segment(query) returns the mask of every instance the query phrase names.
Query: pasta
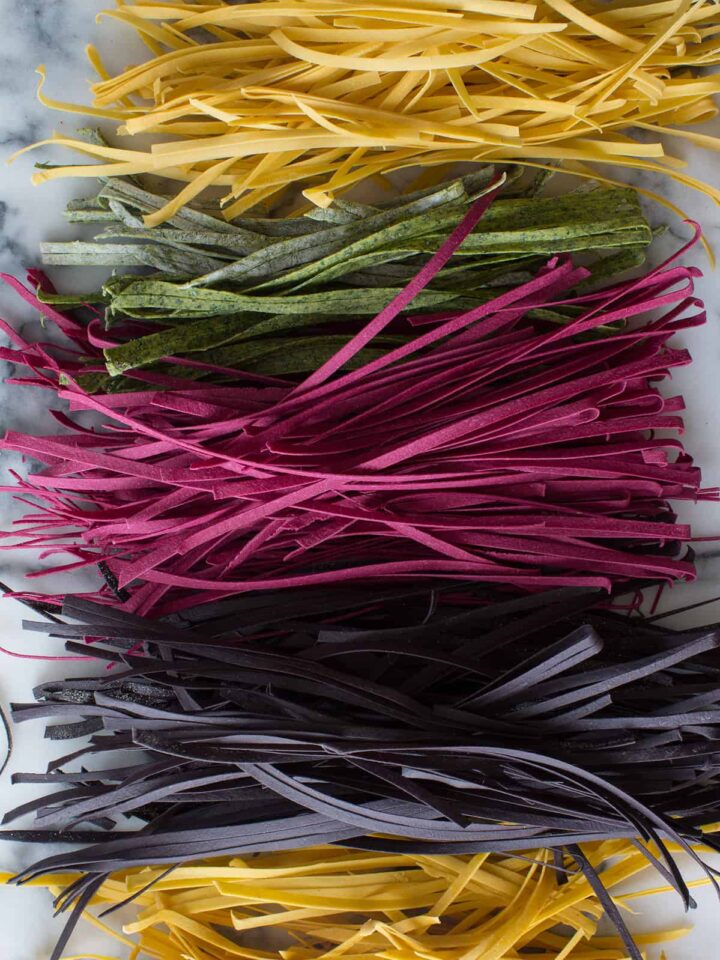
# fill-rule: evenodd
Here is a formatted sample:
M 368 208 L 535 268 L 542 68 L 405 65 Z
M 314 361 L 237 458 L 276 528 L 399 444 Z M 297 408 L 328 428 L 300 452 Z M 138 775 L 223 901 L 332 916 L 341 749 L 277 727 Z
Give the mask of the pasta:
M 178 384 L 169 398 L 158 390 L 92 396 L 74 380 L 78 362 L 61 367 L 38 343 L 32 346 L 9 327 L 21 359 L 76 412 L 85 409 L 102 414 L 109 428 L 93 433 L 65 418 L 73 433 L 53 439 L 8 431 L 0 447 L 42 460 L 50 468 L 21 483 L 39 505 L 22 520 L 22 546 L 71 557 L 71 563 L 32 575 L 106 562 L 120 589 L 131 588 L 135 612 L 148 613 L 200 591 L 208 600 L 241 592 L 395 579 L 435 578 L 506 584 L 521 591 L 560 585 L 608 589 L 632 579 L 693 579 L 694 566 L 681 552 L 692 531 L 669 511 L 668 500 L 718 499 L 718 490 L 702 488 L 700 472 L 674 436 L 655 437 L 655 429 L 682 430 L 682 398 L 662 398 L 657 384 L 690 360 L 689 353 L 666 346 L 673 334 L 704 323 L 702 303 L 693 296 L 697 267 L 673 267 L 671 259 L 643 276 L 588 293 L 576 292 L 589 273 L 566 257 L 555 258 L 532 278 L 481 300 L 429 286 L 491 207 L 499 186 L 486 187 L 444 243 L 403 287 L 365 290 L 366 309 L 378 314 L 330 350 L 301 382 L 243 378 L 216 386 L 153 378 L 145 383 Z M 199 340 L 232 331 L 232 316 L 257 317 L 255 336 L 272 323 L 296 325 L 299 317 L 341 316 L 349 309 L 348 290 L 265 296 L 133 276 L 112 278 L 112 317 L 181 325 Z M 83 329 L 9 277 L 15 290 L 79 343 Z M 104 357 L 113 375 L 132 369 L 142 358 L 116 353 L 111 342 Z M 388 350 L 383 337 L 396 321 L 418 332 Z M 598 341 L 597 335 L 658 309 L 660 317 Z M 248 273 L 249 257 L 227 268 Z
M 640 960 L 644 946 L 683 936 L 681 927 L 636 935 L 625 921 L 635 899 L 673 890 L 691 907 L 691 888 L 716 881 L 703 855 L 720 847 L 705 821 L 717 816 L 718 629 L 675 632 L 596 604 L 644 586 L 694 578 L 689 526 L 675 522 L 671 501 L 718 499 L 680 443 L 682 398 L 664 396 L 659 385 L 690 358 L 669 340 L 706 320 L 694 290 L 697 268 L 672 264 L 696 242 L 633 280 L 607 281 L 642 261 L 654 235 L 633 193 L 607 175 L 604 165 L 662 174 L 720 204 L 720 188 L 690 177 L 663 137 L 718 152 L 720 139 L 690 129 L 717 115 L 720 2 L 713 0 L 121 0 L 100 16 L 135 31 L 149 51 L 144 61 L 113 73 L 93 46 L 86 51 L 97 76 L 89 106 L 51 98 L 42 65 L 38 99 L 49 108 L 106 120 L 119 137 L 55 135 L 19 152 L 52 145 L 80 154 L 82 162 L 39 167 L 33 181 L 101 177 L 97 196 L 70 202 L 68 220 L 106 225 L 93 242 L 44 243 L 45 263 L 132 267 L 91 294 L 59 294 L 39 270 L 2 280 L 64 336 L 64 344 L 33 339 L 4 321 L 0 358 L 27 368 L 21 382 L 105 417 L 92 429 L 57 410 L 58 438 L 8 432 L 0 446 L 46 464 L 14 487 L 32 510 L 14 528 L 43 559 L 66 553 L 71 561 L 28 576 L 96 566 L 105 580 L 96 598 L 68 597 L 57 617 L 58 595 L 14 594 L 49 622 L 26 627 L 68 641 L 62 661 L 106 660 L 111 672 L 43 682 L 13 720 L 50 717 L 49 739 L 91 739 L 40 773 L 14 773 L 14 781 L 54 788 L 6 812 L 4 824 L 33 812 L 33 828 L 1 831 L 5 840 L 73 844 L 0 881 L 48 888 L 68 922 L 50 957 L 60 960 L 80 917 L 106 933 L 131 960 Z M 393 173 L 423 168 L 402 199 L 343 202 L 339 196 L 364 180 L 386 187 Z M 610 187 L 549 199 L 535 194 L 556 167 Z M 623 884 L 653 868 L 669 886 L 629 893 Z M 296 185 L 316 209 L 277 208 Z M 153 194 L 135 176 L 165 177 L 175 189 Z M 685 881 L 676 854 L 705 870 L 701 879 Z M 122 908 L 132 911 L 125 925 L 102 918 Z M 519 183 L 524 166 L 539 168 L 531 184 Z M 65 960 L 113 960 L 85 953 Z
M 133 896 L 136 915 L 119 933 L 115 924 L 98 919 L 95 911 L 85 910 L 84 918 L 109 935 L 131 955 L 165 960 L 245 958 L 249 960 L 319 960 L 324 958 L 403 960 L 418 957 L 434 960 L 509 960 L 528 953 L 538 960 L 622 960 L 628 954 L 619 937 L 598 935 L 597 927 L 604 910 L 586 878 L 570 866 L 554 864 L 550 851 L 527 851 L 527 855 L 409 856 L 357 852 L 326 846 L 247 858 L 226 858 L 175 867 L 172 871 L 150 867 L 118 872 L 105 881 L 91 904 L 106 911 Z M 613 857 L 602 878 L 612 888 L 646 869 L 647 859 L 631 843 L 615 841 L 586 845 L 583 851 L 596 868 Z M 687 932 L 681 928 L 636 935 L 637 945 L 672 941 Z M 70 873 L 33 880 L 30 885 L 49 887 L 56 895 L 76 878 Z M 628 913 L 635 898 L 663 892 L 663 888 L 615 896 L 616 903 Z M 279 949 L 268 944 L 268 933 L 282 939 Z M 258 933 L 266 935 L 261 948 L 256 945 Z M 102 959 L 83 953 L 82 960 Z
M 54 178 L 154 173 L 184 184 L 179 198 L 145 217 L 146 226 L 158 225 L 212 184 L 224 188 L 224 213 L 230 220 L 262 202 L 273 203 L 290 184 L 303 183 L 305 197 L 324 208 L 340 192 L 365 178 L 420 164 L 441 169 L 457 161 L 505 161 L 542 166 L 561 164 L 580 175 L 594 175 L 596 162 L 663 172 L 720 203 L 720 190 L 684 174 L 679 158 L 665 153 L 659 138 L 662 133 L 717 151 L 720 140 L 684 129 L 717 115 L 712 95 L 720 91 L 720 75 L 702 75 L 694 69 L 720 63 L 720 6 L 713 0 L 616 0 L 612 3 L 497 0 L 272 0 L 238 5 L 221 0 L 202 3 L 118 2 L 118 9 L 103 14 L 135 29 L 149 47 L 151 58 L 112 77 L 93 48 L 89 56 L 100 77 L 90 109 L 40 96 L 46 105 L 117 121 L 119 135 L 161 135 L 150 148 L 119 148 L 64 136 L 45 141 L 71 148 L 100 162 L 39 170 L 34 178 L 37 184 Z M 642 141 L 629 135 L 642 130 Z

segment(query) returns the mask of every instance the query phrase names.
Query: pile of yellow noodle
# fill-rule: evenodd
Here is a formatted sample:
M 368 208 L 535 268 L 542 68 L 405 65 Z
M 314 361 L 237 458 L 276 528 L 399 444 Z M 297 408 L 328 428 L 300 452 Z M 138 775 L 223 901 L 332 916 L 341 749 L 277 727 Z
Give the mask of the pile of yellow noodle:
M 584 876 L 571 868 L 561 884 L 549 851 L 528 851 L 527 856 L 484 854 L 473 856 L 402 856 L 355 852 L 334 847 L 317 847 L 298 851 L 259 855 L 248 859 L 220 859 L 193 866 L 181 866 L 165 876 L 165 868 L 143 868 L 115 874 L 101 888 L 85 918 L 123 944 L 132 960 L 140 956 L 168 960 L 279 960 L 370 960 L 517 960 L 528 955 L 541 960 L 622 960 L 627 954 L 618 938 L 596 934 L 603 910 Z M 585 845 L 584 852 L 596 868 L 606 864 L 601 877 L 608 890 L 648 868 L 647 858 L 626 840 Z M 94 915 L 132 895 L 138 894 L 134 904 L 138 916 L 119 933 Z M 638 945 L 671 941 L 686 932 L 678 929 L 636 936 Z M 59 874 L 34 883 L 58 891 L 76 878 Z M 615 896 L 616 903 L 627 913 L 633 899 L 661 890 Z M 85 954 L 67 960 L 111 960 Z M 269 941 L 258 947 L 258 934 L 269 934 Z
M 226 216 L 231 218 L 297 183 L 306 185 L 305 196 L 326 206 L 334 194 L 363 179 L 413 165 L 439 166 L 458 161 L 511 161 L 542 166 L 557 163 L 588 176 L 595 161 L 664 172 L 720 202 L 720 190 L 683 175 L 681 160 L 665 154 L 659 138 L 662 132 L 717 150 L 720 140 L 679 128 L 715 117 L 714 94 L 720 91 L 720 75 L 706 75 L 697 69 L 720 62 L 720 4 L 713 0 L 539 0 L 261 0 L 251 3 L 134 0 L 104 14 L 136 29 L 152 53 L 149 60 L 110 77 L 94 48 L 88 54 L 101 79 L 93 88 L 94 107 L 86 108 L 41 97 L 49 106 L 116 120 L 119 133 L 163 135 L 151 148 L 119 149 L 65 137 L 53 139 L 102 162 L 38 171 L 35 182 L 70 176 L 155 173 L 187 184 L 178 200 L 148 219 L 148 226 L 162 222 L 209 185 L 224 186 Z M 627 134 L 643 130 L 642 142 Z

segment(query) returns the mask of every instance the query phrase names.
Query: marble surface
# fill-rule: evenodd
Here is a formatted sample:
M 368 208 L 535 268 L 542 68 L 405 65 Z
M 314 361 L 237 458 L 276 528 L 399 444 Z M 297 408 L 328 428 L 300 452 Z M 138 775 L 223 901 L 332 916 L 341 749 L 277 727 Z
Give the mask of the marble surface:
M 100 0 L 53 0 L 43 3 L 0 0 L 0 159 L 55 129 L 73 131 L 83 120 L 71 115 L 49 114 L 34 98 L 37 64 L 49 65 L 49 93 L 65 100 L 84 101 L 91 72 L 83 53 L 86 42 L 96 42 L 112 68 L 133 61 L 134 42 L 118 25 L 95 24 L 93 15 L 105 6 Z M 686 443 L 703 469 L 706 485 L 720 485 L 720 274 L 711 270 L 701 251 L 694 258 L 706 272 L 697 289 L 708 307 L 708 324 L 685 337 L 696 362 L 675 373 L 674 387 L 685 396 L 688 405 Z M 10 167 L 0 167 L 0 271 L 19 273 L 36 262 L 39 242 L 44 239 L 61 240 L 78 234 L 63 221 L 62 211 L 68 198 L 88 192 L 83 181 L 61 181 L 35 189 L 29 182 L 33 158 L 25 156 Z M 677 898 L 670 896 L 635 902 L 642 914 L 631 921 L 637 931 L 677 925 L 693 927 L 689 936 L 666 947 L 668 960 L 711 960 L 718 955 L 717 941 L 720 936 L 720 902 L 708 888 L 696 894 L 703 909 L 685 916 Z M 60 923 L 49 919 L 48 898 L 43 891 L 0 890 L 0 924 L 3 960 L 48 960 Z M 37 391 L 0 385 L 0 427 L 41 432 L 54 428 Z M 703 224 L 708 239 L 720 255 L 720 209 L 704 198 L 653 174 L 633 178 L 639 186 L 662 192 Z M 0 703 L 28 699 L 36 682 L 57 672 L 58 664 L 5 658 L 0 661 Z M 720 594 L 720 544 L 698 543 L 698 582 L 673 591 L 667 603 L 690 603 Z M 54 750 L 34 723 L 18 729 L 11 769 L 41 770 Z M 688 173 L 720 185 L 717 155 L 696 150 L 678 140 L 671 148 L 688 161 Z M 0 644 L 18 650 L 28 641 L 19 630 L 24 611 L 15 602 L 0 602 Z M 720 534 L 720 508 L 711 504 L 683 505 L 681 517 L 692 522 L 699 537 Z M 0 580 L 14 586 L 20 584 L 32 558 L 19 553 L 0 553 Z M 83 957 L 111 952 L 107 940 L 84 926 L 77 934 L 70 953 Z M 18 323 L 32 318 L 11 291 L 0 288 L 0 314 Z M 33 795 L 30 787 L 10 787 L 8 773 L 0 781 L 0 809 L 21 803 Z M 0 869 L 10 870 L 30 860 L 31 852 L 11 844 L 0 845 Z M 18 512 L 10 498 L 0 493 L 0 529 L 7 529 Z M 675 219 L 661 245 L 668 250 L 688 235 L 687 227 Z M 6 483 L 8 468 L 24 469 L 17 458 L 3 453 L 0 462 L 0 483 Z M 77 274 L 63 270 L 54 277 L 62 289 L 78 282 Z M 32 652 L 49 652 L 52 645 L 32 637 Z M 651 214 L 658 222 L 668 219 L 665 211 L 653 205 Z M 705 131 L 720 135 L 720 122 L 706 125 Z M 660 950 L 651 947 L 649 960 L 658 959 Z M 704 614 L 695 614 L 698 623 Z

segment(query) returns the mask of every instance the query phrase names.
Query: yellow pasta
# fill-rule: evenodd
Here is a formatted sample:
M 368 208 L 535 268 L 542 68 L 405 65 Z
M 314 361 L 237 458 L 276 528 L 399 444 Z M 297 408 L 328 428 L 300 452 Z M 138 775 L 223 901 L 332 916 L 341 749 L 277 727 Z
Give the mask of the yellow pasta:
M 45 169 L 35 174 L 35 183 L 63 177 L 152 173 L 184 183 L 186 199 L 210 185 L 225 188 L 225 215 L 235 217 L 262 201 L 272 201 L 289 184 L 302 184 L 307 198 L 320 205 L 362 179 L 417 165 L 442 166 L 459 161 L 563 164 L 569 169 L 600 163 L 660 171 L 720 203 L 720 188 L 694 180 L 682 171 L 683 162 L 665 152 L 659 135 L 678 137 L 706 149 L 720 149 L 719 139 L 680 128 L 717 115 L 713 96 L 720 91 L 720 75 L 701 75 L 696 69 L 720 62 L 720 5 L 714 0 L 612 0 L 537 0 L 265 0 L 243 5 L 219 0 L 161 3 L 118 0 L 117 9 L 103 14 L 136 30 L 152 54 L 148 60 L 111 77 L 93 48 L 88 54 L 99 75 L 91 108 L 40 97 L 49 106 L 117 121 L 119 135 L 152 134 L 160 138 L 153 146 L 112 152 L 66 137 L 56 141 L 102 162 Z M 151 219 L 158 224 L 169 218 L 177 204 L 171 203 Z M 628 136 L 636 129 L 646 132 L 641 141 Z
M 164 868 L 139 868 L 112 875 L 96 895 L 84 918 L 122 945 L 124 954 L 167 960 L 371 960 L 516 960 L 525 954 L 543 960 L 621 960 L 627 955 L 619 939 L 596 933 L 603 910 L 585 878 L 570 865 L 561 884 L 549 850 L 531 850 L 520 856 L 494 854 L 417 856 L 357 852 L 334 847 L 314 848 L 179 866 L 169 873 Z M 609 890 L 648 869 L 648 860 L 637 847 L 623 840 L 584 845 L 583 851 Z M 94 915 L 133 896 L 136 915 L 121 931 Z M 686 932 L 681 928 L 636 936 L 638 945 L 670 942 Z M 54 875 L 31 883 L 49 888 L 56 894 L 75 879 L 72 875 Z M 664 892 L 667 888 L 613 896 L 619 907 L 627 912 L 631 900 Z

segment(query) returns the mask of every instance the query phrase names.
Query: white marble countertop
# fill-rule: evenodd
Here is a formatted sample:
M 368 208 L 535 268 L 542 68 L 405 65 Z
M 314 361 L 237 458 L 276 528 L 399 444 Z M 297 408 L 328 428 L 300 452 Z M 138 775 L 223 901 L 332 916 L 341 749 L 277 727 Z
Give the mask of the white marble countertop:
M 48 92 L 62 99 L 86 102 L 90 69 L 84 57 L 85 43 L 96 42 L 112 68 L 132 61 L 135 43 L 117 24 L 94 24 L 94 14 L 106 5 L 98 0 L 52 0 L 43 4 L 0 0 L 0 161 L 22 146 L 48 135 L 53 128 L 71 131 L 82 125 L 82 117 L 49 113 L 35 100 L 36 65 L 46 63 L 49 70 Z M 685 443 L 703 469 L 706 486 L 720 485 L 720 272 L 712 272 L 701 251 L 693 258 L 707 273 L 697 286 L 708 307 L 708 325 L 688 332 L 685 341 L 696 362 L 675 372 L 674 387 L 685 396 L 688 408 Z M 9 168 L 0 166 L 0 271 L 22 275 L 24 268 L 37 264 L 39 241 L 75 237 L 76 230 L 64 222 L 62 212 L 67 199 L 90 192 L 84 181 L 60 181 L 35 189 L 29 181 L 34 156 L 24 157 Z M 689 936 L 666 947 L 668 960 L 712 960 L 720 955 L 720 901 L 707 887 L 696 894 L 702 909 L 685 916 L 678 898 L 670 896 L 635 902 L 642 915 L 630 921 L 637 931 L 674 925 L 694 927 Z M 48 896 L 44 891 L 0 890 L 0 950 L 3 960 L 47 960 L 62 922 L 51 920 Z M 9 787 L 9 771 L 42 769 L 54 748 L 41 738 L 38 724 L 29 724 L 16 731 L 14 757 L 0 784 L 0 810 L 23 802 L 31 795 L 29 787 Z M 35 432 L 53 430 L 39 391 L 0 385 L 0 427 Z M 720 209 L 703 197 L 653 175 L 640 175 L 633 182 L 662 192 L 703 224 L 706 235 L 720 257 Z M 28 699 L 36 682 L 57 672 L 57 664 L 4 658 L 0 675 L 0 703 Z M 720 545 L 701 542 L 698 551 L 698 581 L 673 591 L 667 602 L 677 605 L 720 595 Z M 679 141 L 672 145 L 673 152 L 687 158 L 689 174 L 720 186 L 717 154 L 703 153 Z M 0 602 L 0 645 L 20 650 L 25 641 L 21 633 L 22 607 L 11 601 Z M 681 519 L 692 521 L 697 536 L 720 534 L 720 506 L 705 504 L 681 506 Z M 106 939 L 84 925 L 78 932 L 68 953 L 76 956 L 115 953 Z M 0 580 L 18 586 L 31 561 L 21 553 L 0 553 Z M 0 870 L 12 870 L 43 851 L 0 844 Z M 18 322 L 31 317 L 12 292 L 0 287 L 0 315 Z M 0 529 L 6 529 L 18 511 L 8 496 L 0 494 Z M 688 233 L 683 224 L 675 220 L 662 244 L 669 249 Z M 6 483 L 9 467 L 23 468 L 16 458 L 4 453 L 0 458 L 0 483 Z M 77 275 L 65 270 L 56 275 L 61 290 L 77 282 Z M 32 638 L 33 652 L 55 651 L 52 643 Z M 657 222 L 668 219 L 664 210 L 654 207 L 651 214 Z M 705 126 L 705 132 L 720 134 L 720 121 Z M 648 960 L 658 960 L 660 949 L 650 948 Z M 73 589 L 78 590 L 78 578 L 72 578 Z M 52 591 L 62 589 L 55 580 Z M 0 362 L 0 376 L 7 373 Z

